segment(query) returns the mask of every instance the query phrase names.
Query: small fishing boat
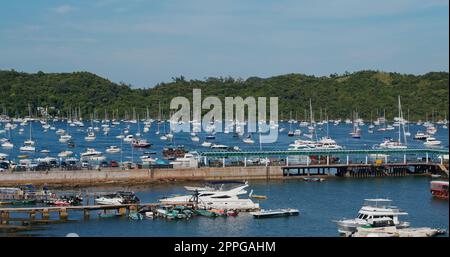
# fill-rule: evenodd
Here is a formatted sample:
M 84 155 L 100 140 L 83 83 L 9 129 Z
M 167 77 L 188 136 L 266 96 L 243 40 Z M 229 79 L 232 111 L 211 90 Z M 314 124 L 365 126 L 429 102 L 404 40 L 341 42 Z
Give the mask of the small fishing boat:
M 133 220 L 143 220 L 144 216 L 141 213 L 133 211 L 129 213 L 129 218 Z
M 209 217 L 217 217 L 218 215 L 217 213 L 210 211 L 202 209 L 198 209 L 193 212 L 197 215 Z
M 267 199 L 267 196 L 260 195 L 256 195 L 252 194 L 251 197 L 251 198 L 263 200 Z
M 288 208 L 284 209 L 280 209 L 266 210 L 263 209 L 259 211 L 249 213 L 255 218 L 264 218 L 281 217 L 294 216 L 298 216 L 299 214 L 299 210 L 297 209 Z
M 107 212 L 106 210 L 102 212 L 98 212 L 98 217 L 102 219 L 105 218 L 113 218 L 118 217 L 121 215 L 116 212 Z
M 307 177 L 303 178 L 304 181 L 311 182 L 322 182 L 326 180 L 324 178 L 312 177 Z

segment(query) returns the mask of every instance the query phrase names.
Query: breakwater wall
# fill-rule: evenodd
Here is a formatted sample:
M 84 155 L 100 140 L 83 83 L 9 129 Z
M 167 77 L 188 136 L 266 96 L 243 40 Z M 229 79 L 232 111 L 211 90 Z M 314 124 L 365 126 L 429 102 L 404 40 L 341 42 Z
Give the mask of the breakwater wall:
M 284 179 L 281 167 L 277 166 L 259 166 L 257 167 L 232 167 L 216 168 L 204 167 L 200 168 L 166 169 L 141 169 L 125 170 L 115 169 L 87 170 L 63 171 L 59 170 L 45 171 L 19 172 L 8 172 L 0 173 L 0 186 L 10 186 L 29 183 L 36 185 L 59 185 L 64 186 L 85 185 L 124 184 L 143 183 L 161 181 L 175 181 L 179 180 L 183 181 L 220 180 L 253 179 Z

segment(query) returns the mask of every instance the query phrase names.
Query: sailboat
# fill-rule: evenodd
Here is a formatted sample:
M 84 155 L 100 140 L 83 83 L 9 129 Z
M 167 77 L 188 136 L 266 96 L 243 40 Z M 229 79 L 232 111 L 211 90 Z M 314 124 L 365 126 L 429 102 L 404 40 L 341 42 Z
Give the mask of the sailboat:
M 86 141 L 90 142 L 95 140 L 96 138 L 94 131 L 92 128 L 93 126 L 93 121 L 91 116 L 91 126 L 92 127 L 88 128 L 88 134 L 85 138 Z
M 5 149 L 12 149 L 14 146 L 11 141 L 11 128 L 8 128 L 9 138 L 6 140 L 2 142 L 1 147 Z
M 32 139 L 32 125 L 30 120 L 29 123 L 30 132 L 29 136 L 29 140 L 24 141 L 24 144 L 21 148 L 20 146 L 20 151 L 25 152 L 35 152 L 35 143 Z
M 359 139 L 361 136 L 361 130 L 358 125 L 358 121 L 357 123 L 358 118 L 357 113 L 355 114 L 356 118 L 354 120 L 353 125 L 353 129 L 351 133 L 350 131 L 350 133 L 353 139 L 354 138 Z
M 292 130 L 292 122 L 293 124 L 292 115 L 292 110 L 290 113 L 290 120 L 288 121 L 289 123 L 290 128 L 288 134 L 289 138 L 290 137 L 294 136 L 294 132 Z
M 406 136 L 411 136 L 411 134 L 409 130 L 409 108 L 408 111 L 408 120 L 405 121 L 404 119 L 403 121 L 406 125 L 405 137 Z
M 379 144 L 380 149 L 381 148 L 394 149 L 405 149 L 407 148 L 406 143 L 406 136 L 404 136 L 405 145 L 401 141 L 401 130 L 403 127 L 403 134 L 405 131 L 404 123 L 402 122 L 400 122 L 398 134 L 398 141 L 394 141 L 393 139 L 389 138 L 385 138 L 383 142 Z M 398 100 L 399 116 L 400 119 L 403 120 L 403 114 L 401 110 L 401 105 L 400 96 L 398 96 Z

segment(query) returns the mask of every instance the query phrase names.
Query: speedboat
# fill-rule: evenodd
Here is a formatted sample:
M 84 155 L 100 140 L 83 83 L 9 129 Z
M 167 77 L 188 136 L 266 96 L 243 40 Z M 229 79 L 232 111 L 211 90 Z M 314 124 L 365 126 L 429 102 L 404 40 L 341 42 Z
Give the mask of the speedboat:
M 298 209 L 286 208 L 287 209 L 283 209 L 265 210 L 263 209 L 259 211 L 249 213 L 255 218 L 265 218 L 278 217 L 297 216 L 299 215 L 299 211 Z
M 95 203 L 101 205 L 119 205 L 123 204 L 136 203 L 140 201 L 138 197 L 132 192 L 119 191 L 111 194 L 107 194 L 99 197 L 95 199 Z
M 87 148 L 87 151 L 83 153 L 80 154 L 82 160 L 92 160 L 101 161 L 106 159 L 103 155 L 102 157 L 102 152 L 97 151 L 93 148 Z
M 241 210 L 255 210 L 259 209 L 259 204 L 254 202 L 250 199 L 241 199 L 237 196 L 242 195 L 248 193 L 244 189 L 248 187 L 248 182 L 244 185 L 235 187 L 229 190 L 217 191 L 218 190 L 207 191 L 196 191 L 192 194 L 187 195 L 164 198 L 159 200 L 162 204 L 184 204 L 193 203 L 197 204 L 199 208 L 204 209 Z
M 410 226 L 409 222 L 403 222 L 399 221 L 399 216 L 404 216 L 409 214 L 402 211 L 396 207 L 390 205 L 393 200 L 387 199 L 365 199 L 364 206 L 359 210 L 357 218 L 351 219 L 343 219 L 336 222 L 338 226 L 338 231 L 341 236 L 349 236 L 356 232 L 357 228 L 368 225 L 370 220 L 384 217 L 391 218 L 393 222 L 397 228 L 406 228 Z

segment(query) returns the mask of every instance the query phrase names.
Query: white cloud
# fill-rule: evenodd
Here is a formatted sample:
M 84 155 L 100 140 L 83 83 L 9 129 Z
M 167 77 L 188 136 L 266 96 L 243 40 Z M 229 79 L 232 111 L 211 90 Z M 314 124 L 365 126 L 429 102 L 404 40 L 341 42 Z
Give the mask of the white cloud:
M 53 7 L 53 11 L 59 14 L 65 14 L 73 11 L 77 9 L 76 8 L 72 6 L 68 5 L 62 5 L 58 6 L 54 8 Z

